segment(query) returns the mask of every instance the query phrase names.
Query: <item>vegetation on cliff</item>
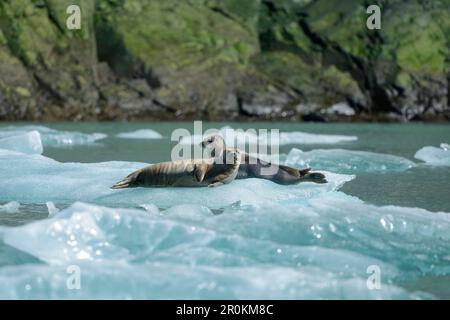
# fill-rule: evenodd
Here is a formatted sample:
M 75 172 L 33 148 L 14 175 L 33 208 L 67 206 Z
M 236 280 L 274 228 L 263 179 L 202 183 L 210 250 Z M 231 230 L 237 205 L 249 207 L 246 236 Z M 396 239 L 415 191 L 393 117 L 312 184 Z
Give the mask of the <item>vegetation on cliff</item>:
M 410 120 L 415 119 L 450 119 L 448 94 L 450 14 L 447 1 L 404 0 L 376 1 L 381 9 L 381 30 L 369 30 L 366 26 L 368 1 L 336 0 L 125 0 L 3 0 L 0 4 L 0 119 L 12 120 L 25 119 L 192 119 L 306 119 L 321 120 L 341 118 Z M 66 29 L 66 8 L 72 4 L 81 6 L 81 30 Z

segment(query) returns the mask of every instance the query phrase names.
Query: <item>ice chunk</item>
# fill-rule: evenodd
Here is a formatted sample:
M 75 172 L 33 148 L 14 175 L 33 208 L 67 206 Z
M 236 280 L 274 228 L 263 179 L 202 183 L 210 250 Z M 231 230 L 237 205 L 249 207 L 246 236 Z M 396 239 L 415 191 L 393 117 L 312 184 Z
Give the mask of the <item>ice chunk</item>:
M 47 204 L 46 205 L 48 210 L 48 216 L 51 217 L 55 216 L 59 211 L 59 209 L 55 206 L 53 202 L 49 201 L 45 203 Z
M 255 299 L 419 299 L 432 299 L 432 295 L 416 292 L 410 292 L 398 286 L 383 283 L 380 290 L 368 290 L 365 277 L 356 277 L 345 279 L 316 268 L 306 267 L 295 267 L 297 268 L 258 266 L 220 268 L 205 266 L 190 266 L 167 263 L 148 263 L 144 265 L 133 265 L 109 261 L 105 263 L 77 263 L 82 273 L 81 289 L 77 290 L 68 290 L 66 268 L 58 266 L 30 265 L 17 266 L 0 269 L 0 280 L 2 287 L 0 299 Z
M 335 135 L 309 133 L 297 131 L 291 132 L 279 132 L 279 139 L 271 139 L 271 133 L 263 133 L 259 134 L 259 131 L 243 130 L 238 130 L 227 126 L 215 131 L 215 133 L 220 135 L 225 138 L 225 143 L 229 146 L 241 146 L 245 144 L 255 144 L 266 145 L 277 144 L 281 145 L 298 144 L 331 144 L 355 141 L 359 138 L 355 136 Z M 188 137 L 183 137 L 180 141 L 181 144 L 199 144 L 204 139 L 206 135 L 193 135 Z
M 309 265 L 317 263 L 322 255 L 318 253 L 324 248 L 332 249 L 336 265 L 328 267 L 337 272 L 342 271 L 349 267 L 348 261 L 354 262 L 349 256 L 338 263 L 337 250 L 356 253 L 382 261 L 401 270 L 403 278 L 420 276 L 423 272 L 437 275 L 450 273 L 450 269 L 448 253 L 450 249 L 450 213 L 438 212 L 433 213 L 423 209 L 392 206 L 380 206 L 369 205 L 358 199 L 340 192 L 332 192 L 313 197 L 301 203 L 285 205 L 274 203 L 270 205 L 229 207 L 221 214 L 208 213 L 204 207 L 183 205 L 170 208 L 162 213 L 164 217 L 214 231 L 219 234 L 239 235 L 247 241 L 251 239 L 263 240 L 278 244 L 282 251 L 287 249 L 281 245 L 306 246 L 320 246 L 316 252 L 317 254 L 300 261 Z M 387 271 L 387 267 L 383 265 L 382 270 Z M 396 274 L 391 269 L 388 274 Z M 292 252 L 283 252 L 288 256 Z M 328 256 L 324 252 L 323 257 Z
M 66 297 L 71 291 L 66 288 L 66 265 L 77 264 L 83 273 L 83 289 L 78 291 L 79 297 L 90 298 L 98 297 L 163 298 L 278 298 L 385 298 L 400 297 L 407 298 L 430 297 L 407 292 L 395 285 L 396 281 L 409 277 L 418 277 L 421 273 L 444 274 L 450 271 L 445 258 L 448 254 L 450 217 L 443 213 L 434 214 L 420 209 L 371 206 L 345 194 L 333 192 L 325 196 L 315 197 L 302 205 L 242 206 L 230 208 L 221 214 L 214 214 L 204 206 L 184 205 L 171 208 L 160 215 L 149 215 L 142 210 L 111 208 L 79 203 L 61 211 L 54 219 L 45 219 L 19 227 L 0 229 L 0 233 L 4 242 L 49 264 L 45 266 L 32 265 L 0 269 L 0 280 L 4 289 L 0 294 L 2 298 L 25 297 Z M 370 264 L 378 266 L 383 273 L 381 290 L 366 290 L 367 268 Z M 108 290 L 103 291 L 99 285 L 105 279 L 109 279 Z M 381 218 L 394 225 L 389 231 L 384 228 Z M 23 290 L 28 283 L 30 290 Z
M 92 133 L 88 134 L 84 133 L 67 131 L 61 131 L 53 129 L 43 126 L 38 126 L 30 125 L 28 126 L 11 126 L 0 128 L 0 138 L 5 137 L 10 137 L 12 136 L 26 133 L 30 131 L 37 131 L 40 133 L 44 146 L 66 146 L 77 145 L 92 144 L 98 141 L 107 137 L 107 135 L 102 133 Z
M 246 144 L 258 144 L 259 140 L 256 130 L 235 129 L 229 126 L 225 126 L 220 129 L 215 131 L 211 130 L 207 132 L 203 135 L 198 135 L 186 136 L 181 138 L 180 143 L 186 145 L 192 144 L 196 145 L 201 143 L 205 137 L 213 134 L 217 134 L 223 137 L 227 146 L 242 146 Z
M 42 154 L 43 148 L 40 135 L 38 131 L 33 131 L 1 138 L 0 139 L 0 149 L 5 149 L 17 151 L 24 153 L 33 154 Z
M 417 151 L 414 157 L 425 162 L 430 165 L 437 166 L 450 166 L 450 147 L 447 143 L 442 143 L 439 148 L 431 146 L 424 147 Z
M 392 155 L 369 152 L 340 149 L 318 149 L 306 152 L 293 148 L 289 153 L 286 160 L 287 165 L 302 167 L 310 167 L 316 170 L 328 170 L 333 172 L 344 173 L 396 171 L 404 171 L 415 166 L 415 163 L 407 159 Z
M 8 213 L 18 213 L 19 211 L 20 203 L 16 201 L 12 201 L 0 206 L 0 214 L 1 212 Z
M 27 203 L 45 203 L 50 198 L 57 203 L 69 203 L 80 200 L 109 205 L 137 206 L 143 203 L 153 203 L 159 207 L 166 208 L 180 203 L 203 204 L 213 208 L 220 208 L 239 201 L 243 204 L 258 204 L 270 202 L 287 202 L 304 199 L 314 195 L 335 190 L 354 177 L 350 175 L 334 174 L 325 172 L 329 183 L 325 184 L 302 183 L 288 186 L 278 185 L 270 181 L 258 179 L 237 180 L 230 184 L 216 188 L 142 188 L 113 190 L 109 189 L 113 184 L 135 170 L 143 167 L 147 164 L 128 162 L 110 162 L 90 164 L 82 163 L 61 163 L 40 155 L 23 155 L 12 151 L 0 150 L 0 179 L 9 180 L 7 184 L 0 184 L 0 201 L 19 201 Z
M 130 139 L 161 139 L 162 135 L 159 133 L 153 130 L 149 129 L 140 129 L 142 130 L 137 130 L 132 132 L 120 133 L 116 135 L 116 137 Z
M 317 134 L 316 134 L 297 131 L 293 132 L 281 132 L 279 136 L 280 145 L 301 144 L 305 145 L 316 144 L 332 144 L 348 142 L 356 141 L 358 138 L 355 136 L 339 135 Z M 260 137 L 263 139 L 265 137 Z

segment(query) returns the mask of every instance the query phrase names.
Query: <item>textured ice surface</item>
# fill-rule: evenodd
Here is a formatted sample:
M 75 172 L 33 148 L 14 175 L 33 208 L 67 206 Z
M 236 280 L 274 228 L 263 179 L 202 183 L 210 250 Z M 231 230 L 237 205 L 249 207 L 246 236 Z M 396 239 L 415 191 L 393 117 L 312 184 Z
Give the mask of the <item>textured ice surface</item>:
M 310 167 L 316 170 L 328 170 L 333 172 L 344 173 L 371 172 L 404 171 L 415 166 L 415 163 L 407 159 L 392 155 L 369 152 L 339 149 L 317 149 L 306 152 L 293 148 L 289 153 L 286 160 L 287 165 L 302 167 Z
M 0 206 L 0 213 L 4 212 L 5 213 L 15 213 L 19 212 L 20 203 L 16 201 L 12 201 L 5 204 L 1 205 Z
M 367 290 L 366 278 L 339 278 L 332 274 L 310 267 L 298 267 L 294 268 L 269 266 L 220 268 L 216 267 L 182 265 L 167 263 L 148 263 L 144 265 L 133 266 L 128 264 L 112 262 L 104 263 L 82 263 L 78 264 L 82 273 L 81 290 L 68 290 L 66 268 L 58 266 L 27 265 L 2 268 L 0 272 L 0 279 L 3 289 L 0 293 L 0 298 L 7 299 L 62 299 L 66 298 L 99 299 L 235 299 L 363 299 L 412 299 L 429 298 L 429 295 L 409 292 L 395 285 L 384 284 L 380 290 Z
M 0 138 L 5 137 L 10 137 L 16 135 L 28 133 L 30 131 L 37 131 L 41 134 L 42 143 L 46 146 L 66 146 L 77 145 L 92 144 L 99 140 L 103 139 L 107 137 L 107 135 L 102 133 L 95 133 L 89 134 L 77 132 L 65 131 L 61 131 L 49 128 L 42 126 L 30 125 L 28 126 L 12 126 L 4 127 L 0 128 Z
M 135 139 L 161 139 L 162 135 L 158 132 L 150 129 L 141 129 L 136 131 L 120 133 L 116 135 L 116 136 L 120 138 Z
M 117 298 L 286 298 L 426 298 L 430 296 L 405 291 L 396 284 L 398 280 L 417 277 L 422 274 L 448 274 L 450 266 L 448 262 L 450 218 L 448 214 L 429 212 L 425 210 L 395 207 L 379 207 L 368 205 L 357 199 L 338 192 L 333 192 L 306 200 L 302 205 L 243 206 L 235 205 L 218 214 L 201 205 L 183 205 L 173 207 L 158 214 L 135 209 L 108 208 L 80 203 L 75 203 L 52 218 L 13 228 L 0 228 L 0 234 L 5 244 L 42 261 L 46 265 L 3 267 L 0 271 L 1 290 L 0 298 L 104 297 Z M 67 266 L 75 264 L 81 268 L 83 282 L 81 290 L 66 290 Z M 367 267 L 377 265 L 383 274 L 381 290 L 367 290 Z
M 279 139 L 271 138 L 270 132 L 262 133 L 264 132 L 255 131 L 239 130 L 226 126 L 215 132 L 225 138 L 225 141 L 228 146 L 234 145 L 235 146 L 240 146 L 246 143 L 255 144 L 265 144 L 269 145 L 274 144 L 284 145 L 297 144 L 332 144 L 346 142 L 356 141 L 358 137 L 354 136 L 318 134 L 308 133 L 298 131 L 292 132 L 279 132 Z M 183 137 L 180 142 L 182 144 L 199 144 L 207 134 L 205 135 L 193 135 L 189 137 Z
M 450 166 L 450 145 L 446 144 L 447 143 L 442 143 L 439 148 L 431 146 L 427 146 L 422 148 L 415 153 L 415 158 L 423 161 L 430 165 L 439 166 Z
M 42 144 L 40 135 L 38 131 L 29 131 L 31 132 L 18 133 L 15 135 L 8 136 L 6 137 L 0 138 L 0 149 L 5 149 L 17 151 L 30 154 L 42 154 L 43 150 L 43 146 Z
M 6 179 L 9 183 L 0 185 L 0 201 L 18 201 L 26 203 L 44 203 L 51 201 L 58 203 L 70 203 L 80 200 L 109 205 L 110 204 L 128 206 L 152 203 L 160 207 L 169 207 L 175 204 L 185 203 L 192 204 L 203 204 L 213 208 L 220 208 L 239 201 L 243 204 L 253 204 L 275 202 L 287 202 L 305 199 L 314 195 L 336 189 L 346 182 L 351 180 L 353 176 L 325 172 L 329 183 L 325 184 L 302 183 L 297 185 L 289 186 L 278 185 L 267 180 L 255 179 L 238 180 L 219 188 L 145 188 L 114 190 L 110 189 L 112 185 L 133 171 L 147 165 L 142 163 L 124 162 L 119 161 L 89 164 L 81 163 L 61 163 L 41 155 L 26 155 L 6 150 L 0 150 L 0 179 Z

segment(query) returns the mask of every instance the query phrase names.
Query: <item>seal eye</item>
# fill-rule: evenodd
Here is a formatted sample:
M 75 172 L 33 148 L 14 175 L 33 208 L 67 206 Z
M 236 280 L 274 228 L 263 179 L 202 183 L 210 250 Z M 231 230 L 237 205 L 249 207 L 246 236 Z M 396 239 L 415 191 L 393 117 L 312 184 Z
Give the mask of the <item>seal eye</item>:
M 213 139 L 211 138 L 209 138 L 208 141 L 210 143 L 212 143 Z

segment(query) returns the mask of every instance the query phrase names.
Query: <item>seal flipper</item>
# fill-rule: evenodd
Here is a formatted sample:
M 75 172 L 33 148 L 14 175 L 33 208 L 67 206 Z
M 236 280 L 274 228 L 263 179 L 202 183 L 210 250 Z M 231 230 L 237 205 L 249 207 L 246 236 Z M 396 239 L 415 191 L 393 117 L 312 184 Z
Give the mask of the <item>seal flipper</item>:
M 197 181 L 200 183 L 203 181 L 207 171 L 208 165 L 203 163 L 204 164 L 195 164 L 194 168 L 193 173 Z
M 137 186 L 136 183 L 136 177 L 139 175 L 140 171 L 141 170 L 139 170 L 132 173 L 127 176 L 122 180 L 114 184 L 111 188 L 112 189 L 132 188 Z
M 317 172 L 310 172 L 301 177 L 302 181 L 308 181 L 321 184 L 326 183 L 328 182 L 324 174 Z

